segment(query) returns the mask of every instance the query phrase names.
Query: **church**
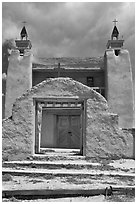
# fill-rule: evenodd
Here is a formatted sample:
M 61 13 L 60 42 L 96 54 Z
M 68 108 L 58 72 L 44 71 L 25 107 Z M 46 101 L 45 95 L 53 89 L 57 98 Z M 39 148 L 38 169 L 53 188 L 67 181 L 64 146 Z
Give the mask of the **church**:
M 41 58 L 36 61 L 33 60 L 33 56 L 31 50 L 32 44 L 28 38 L 28 34 L 25 26 L 21 29 L 20 39 L 15 41 L 17 47 L 12 52 L 9 58 L 9 64 L 6 85 L 6 92 L 3 105 L 4 114 L 3 125 L 3 155 L 8 155 L 15 158 L 18 156 L 13 153 L 15 148 L 20 155 L 21 153 L 23 159 L 28 155 L 41 154 L 46 148 L 59 149 L 77 149 L 80 155 L 88 157 L 111 158 L 134 158 L 134 137 L 131 133 L 134 128 L 134 109 L 133 90 L 132 71 L 130 61 L 130 56 L 128 50 L 124 48 L 124 40 L 119 38 L 119 33 L 115 20 L 111 36 L 107 43 L 103 57 L 95 57 L 77 58 L 73 57 L 51 58 Z

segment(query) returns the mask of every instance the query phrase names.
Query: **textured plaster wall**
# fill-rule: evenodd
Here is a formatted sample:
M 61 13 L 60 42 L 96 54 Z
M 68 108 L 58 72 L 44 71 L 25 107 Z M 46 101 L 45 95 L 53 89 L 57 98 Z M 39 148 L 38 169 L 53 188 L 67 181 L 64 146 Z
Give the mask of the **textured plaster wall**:
M 87 115 L 86 119 L 87 123 L 86 130 L 86 136 L 83 148 L 84 154 L 88 157 L 113 158 L 122 157 L 126 157 L 131 158 L 133 153 L 133 136 L 129 133 L 123 133 L 118 127 L 117 123 L 118 117 L 108 112 L 108 106 L 106 100 L 99 94 L 94 91 L 90 88 L 80 83 L 68 78 L 56 78 L 54 79 L 49 79 L 39 84 L 18 98 L 14 104 L 12 111 L 12 115 L 9 119 L 3 120 L 3 159 L 13 160 L 17 160 L 26 159 L 30 155 L 34 155 L 35 135 L 35 108 L 33 104 L 33 97 L 38 97 L 42 98 L 47 97 L 70 97 L 68 96 L 78 97 L 81 99 L 85 98 L 89 100 L 87 100 Z
M 119 129 L 118 124 L 118 116 L 114 114 L 109 113 L 108 110 L 107 104 L 105 104 L 102 100 L 98 101 L 98 100 L 89 99 L 87 102 L 87 117 L 86 138 L 86 156 L 93 157 L 112 158 L 117 159 L 115 158 L 128 157 L 132 157 L 133 155 L 133 136 L 127 132 L 123 133 L 123 131 Z
M 134 105 L 133 92 L 132 71 L 131 66 L 129 53 L 127 50 L 121 49 L 119 54 L 117 57 L 114 53 L 114 50 L 110 49 L 111 50 L 106 50 L 106 62 L 107 70 L 106 70 L 107 98 L 108 103 L 111 108 L 111 110 L 119 115 L 119 126 L 122 128 L 133 128 L 134 126 Z
M 22 57 L 19 52 L 18 50 L 13 50 L 9 58 L 9 64 L 7 76 L 6 89 L 6 94 L 5 113 L 5 118 L 11 116 L 12 114 L 12 106 L 16 99 L 16 98 L 20 96 L 29 89 L 30 90 L 32 86 L 32 55 L 30 52 L 24 53 L 26 54 Z

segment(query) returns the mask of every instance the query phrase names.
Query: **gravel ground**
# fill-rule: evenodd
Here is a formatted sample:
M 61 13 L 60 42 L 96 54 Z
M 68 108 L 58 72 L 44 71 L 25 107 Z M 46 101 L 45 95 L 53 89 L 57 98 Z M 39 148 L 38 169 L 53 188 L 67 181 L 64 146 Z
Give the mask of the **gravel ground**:
M 126 177 L 116 176 L 112 177 L 101 175 L 103 176 L 81 176 L 83 175 L 75 176 L 55 176 L 51 175 L 39 176 L 32 175 L 30 176 L 11 176 L 12 178 L 12 180 L 3 182 L 3 191 L 4 189 L 8 190 L 13 189 L 11 190 L 18 189 L 61 189 L 86 189 L 101 188 L 105 188 L 108 186 L 134 186 L 134 178 L 132 177 Z

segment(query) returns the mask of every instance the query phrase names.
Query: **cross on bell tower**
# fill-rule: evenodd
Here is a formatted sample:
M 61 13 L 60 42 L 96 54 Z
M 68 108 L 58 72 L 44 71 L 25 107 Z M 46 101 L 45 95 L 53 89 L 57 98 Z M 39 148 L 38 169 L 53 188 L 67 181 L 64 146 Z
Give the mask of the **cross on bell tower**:
M 118 21 L 116 19 L 112 22 L 114 22 L 114 26 L 111 37 L 112 41 L 114 38 L 118 39 L 119 33 L 118 29 L 117 28 L 116 24 Z
M 114 21 L 114 25 L 115 27 L 117 22 L 118 22 L 115 18 L 114 20 L 113 23 Z
M 107 47 L 107 49 L 111 49 L 118 50 L 122 48 L 123 46 L 124 41 L 122 38 L 120 41 L 119 37 L 119 33 L 116 23 L 118 22 L 115 18 L 113 22 L 114 23 L 114 27 L 112 31 L 111 38 L 111 40 L 108 40 Z

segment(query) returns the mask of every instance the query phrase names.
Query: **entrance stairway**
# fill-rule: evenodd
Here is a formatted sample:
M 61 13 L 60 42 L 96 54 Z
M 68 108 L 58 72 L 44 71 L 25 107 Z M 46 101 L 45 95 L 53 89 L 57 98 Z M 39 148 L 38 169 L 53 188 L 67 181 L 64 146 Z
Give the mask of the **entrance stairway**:
M 134 169 L 133 160 L 120 160 L 119 163 L 120 164 L 117 168 L 116 164 L 118 161 L 105 160 L 97 161 L 97 159 L 87 159 L 83 156 L 77 155 L 75 151 L 69 152 L 57 152 L 49 151 L 43 155 L 35 155 L 29 158 L 25 161 L 9 161 L 3 162 L 3 178 L 9 177 L 9 180 L 3 179 L 3 196 L 7 195 L 12 196 L 17 194 L 22 195 L 23 193 L 28 195 L 30 191 L 30 193 L 34 195 L 39 194 L 49 195 L 62 194 L 72 194 L 83 195 L 81 194 L 92 195 L 105 194 L 105 189 L 110 189 L 110 185 L 113 189 L 113 191 L 123 189 L 134 189 Z M 130 163 L 130 166 L 126 164 Z

